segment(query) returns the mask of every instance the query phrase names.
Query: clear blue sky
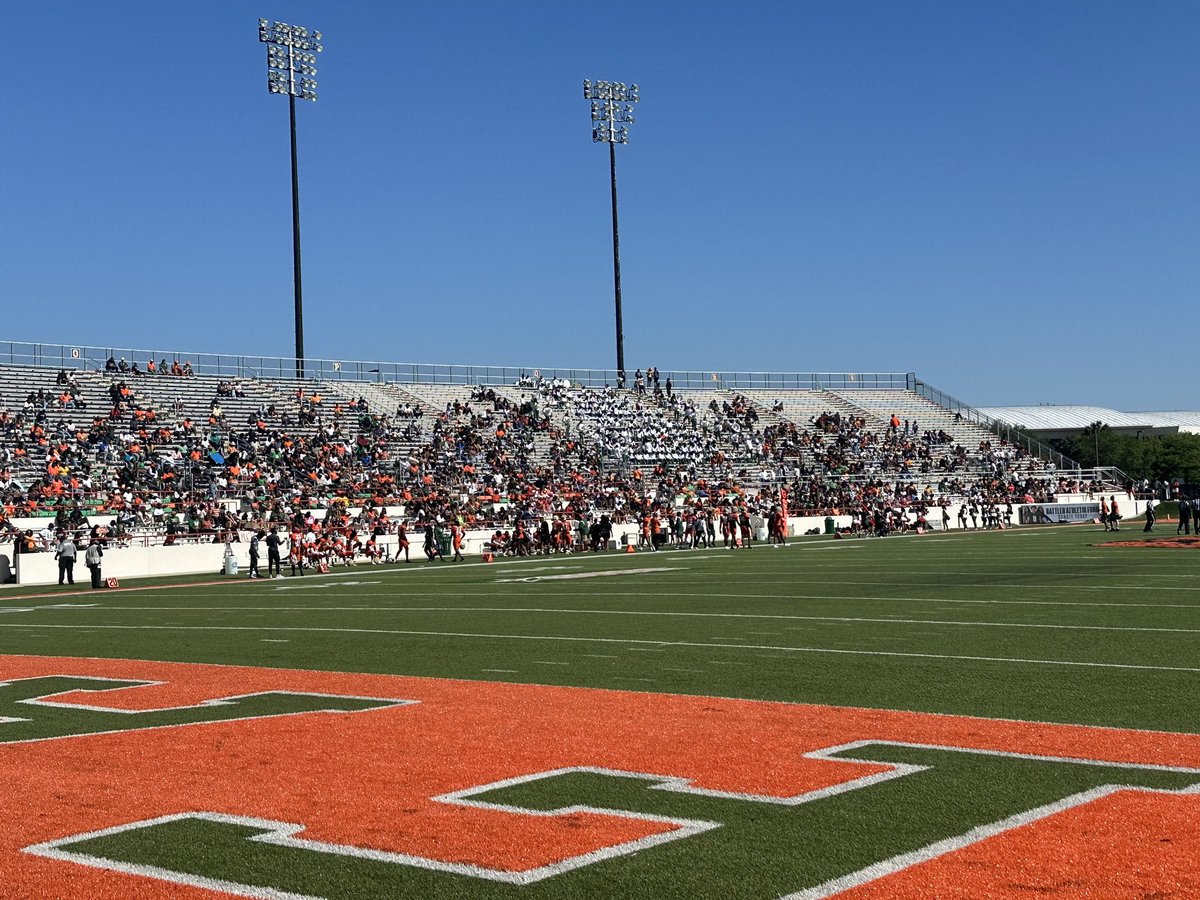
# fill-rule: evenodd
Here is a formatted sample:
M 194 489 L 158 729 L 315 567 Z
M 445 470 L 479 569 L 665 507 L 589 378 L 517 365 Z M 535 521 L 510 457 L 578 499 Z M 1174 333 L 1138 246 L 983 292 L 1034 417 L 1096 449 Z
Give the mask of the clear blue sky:
M 643 96 L 629 146 L 618 148 L 627 368 L 783 371 L 911 371 L 974 405 L 1088 402 L 1128 409 L 1197 408 L 1200 263 L 1200 4 L 1193 2 L 672 2 L 290 2 L 77 2 L 9 4 L 0 38 L 0 295 L 5 313 L 0 338 L 289 356 L 293 347 L 287 99 L 267 94 L 258 16 L 322 29 L 319 102 L 299 105 L 306 351 L 316 358 L 611 368 L 614 354 L 607 148 L 592 143 L 582 78 L 638 81 Z

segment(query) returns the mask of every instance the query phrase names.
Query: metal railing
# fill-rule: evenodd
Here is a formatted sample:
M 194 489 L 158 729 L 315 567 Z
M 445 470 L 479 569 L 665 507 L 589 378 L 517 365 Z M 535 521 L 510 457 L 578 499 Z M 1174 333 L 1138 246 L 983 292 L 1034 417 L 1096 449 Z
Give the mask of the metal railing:
M 103 370 L 109 358 L 137 365 L 144 372 L 147 360 L 189 363 L 194 374 L 234 378 L 256 378 L 295 381 L 296 361 L 292 358 L 125 347 L 98 347 L 27 342 L 0 342 L 0 363 L 62 369 Z M 529 379 L 565 379 L 575 384 L 596 388 L 617 384 L 616 370 L 569 367 L 503 366 L 409 363 L 352 360 L 306 359 L 304 365 L 306 380 L 462 385 L 511 386 Z M 915 381 L 914 373 L 783 373 L 757 372 L 663 371 L 663 381 L 670 376 L 674 390 L 803 390 L 906 389 Z M 635 373 L 627 373 L 626 387 L 633 387 Z
M 1011 424 L 993 418 L 918 379 L 913 372 L 845 372 L 797 373 L 694 371 L 668 371 L 674 390 L 910 390 L 1046 460 L 1063 469 L 1079 469 L 1080 465 Z M 232 378 L 257 378 L 295 382 L 296 361 L 292 358 L 123 347 L 101 347 L 9 341 L 0 343 L 0 363 L 59 369 L 104 370 L 108 359 L 123 360 L 144 370 L 147 360 L 188 363 L 195 374 Z M 544 379 L 565 379 L 574 385 L 596 388 L 617 384 L 616 370 L 567 367 L 510 366 L 408 363 L 353 360 L 305 359 L 306 380 L 315 381 L 507 386 Z M 627 374 L 627 386 L 632 388 L 635 376 Z
M 1015 425 L 993 418 L 914 377 L 908 387 L 921 396 L 952 412 L 959 414 L 964 420 L 982 426 L 1010 444 L 1024 448 L 1030 454 L 1051 462 L 1060 470 L 1081 470 L 1080 464 L 1050 447 Z

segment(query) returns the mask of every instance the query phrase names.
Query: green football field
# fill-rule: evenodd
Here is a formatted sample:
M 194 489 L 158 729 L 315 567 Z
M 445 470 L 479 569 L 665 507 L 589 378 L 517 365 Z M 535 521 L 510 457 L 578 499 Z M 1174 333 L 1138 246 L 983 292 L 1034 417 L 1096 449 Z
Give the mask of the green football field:
M 11 589 L 0 596 L 0 653 L 132 658 L 463 678 L 832 704 L 1196 732 L 1200 727 L 1200 554 L 1186 549 L 1104 548 L 1108 539 L 1139 540 L 1140 531 L 1111 534 L 1088 526 L 849 540 L 795 539 L 785 548 L 584 554 L 477 562 L 338 567 L 330 574 L 276 580 L 206 577 L 205 584 L 151 590 Z M 125 588 L 171 583 L 127 581 Z
M 768 708 L 742 700 L 811 704 L 1176 733 L 1154 738 L 1169 743 L 1200 732 L 1200 552 L 1104 545 L 1111 540 L 1141 540 L 1140 529 L 1110 535 L 1091 525 L 871 539 L 796 538 L 785 548 L 585 554 L 478 562 L 339 567 L 329 574 L 268 581 L 220 576 L 126 583 L 118 590 L 11 588 L 0 595 L 0 654 L 162 661 L 390 675 L 525 685 L 597 688 L 595 734 L 635 727 L 604 704 L 641 703 L 637 695 L 687 695 L 665 703 L 697 711 L 697 728 L 662 732 L 667 743 L 710 740 L 720 715 Z M 797 897 L 829 897 L 944 851 L 991 846 L 983 838 L 1108 795 L 1114 785 L 1191 801 L 1200 782 L 1200 755 L 1106 763 L 1094 752 L 1034 752 L 1022 745 L 1002 754 L 884 738 L 821 750 L 815 758 L 886 767 L 905 774 L 861 790 L 812 794 L 814 801 L 792 806 L 745 791 L 694 792 L 669 786 L 647 789 L 646 775 L 584 765 L 510 782 L 490 781 L 467 799 L 519 815 L 618 810 L 645 821 L 698 822 L 695 834 L 515 885 L 420 861 L 252 839 L 266 824 L 201 815 L 109 833 L 79 833 L 68 847 L 78 862 L 254 897 Z M 37 741 L 47 735 L 106 733 L 124 714 L 95 713 L 87 725 L 68 707 L 40 707 L 32 718 L 20 701 L 72 688 L 46 679 L 20 694 L 18 682 L 0 687 L 0 727 L 9 740 Z M 1136 890 L 1200 891 L 1200 863 L 1137 867 Z M 1027 865 L 1028 886 L 963 888 L 950 896 L 1013 896 L 1066 882 L 1045 860 Z M 243 704 L 283 702 L 285 712 L 312 710 L 311 698 L 267 696 Z M 1082 882 L 1051 896 L 1110 896 Z M 536 701 L 508 698 L 533 723 Z M 758 760 L 752 741 L 729 754 Z M 754 765 L 768 776 L 776 756 Z

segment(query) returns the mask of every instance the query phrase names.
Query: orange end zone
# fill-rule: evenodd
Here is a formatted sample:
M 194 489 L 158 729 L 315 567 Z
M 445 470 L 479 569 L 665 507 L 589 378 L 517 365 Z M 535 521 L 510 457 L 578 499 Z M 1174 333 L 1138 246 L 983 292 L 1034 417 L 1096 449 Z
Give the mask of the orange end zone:
M 1200 765 L 1200 735 L 1038 724 L 903 712 L 513 684 L 224 666 L 0 655 L 0 682 L 55 675 L 157 681 L 150 686 L 60 694 L 53 701 L 124 710 L 166 709 L 244 694 L 281 691 L 417 702 L 357 712 L 303 713 L 0 745 L 0 784 L 5 785 L 0 830 L 0 897 L 108 896 L 158 898 L 217 897 L 212 891 L 116 873 L 22 853 L 23 848 L 115 826 L 193 811 L 304 824 L 303 838 L 513 872 L 525 872 L 618 844 L 672 831 L 674 824 L 591 813 L 537 817 L 438 801 L 442 795 L 563 768 L 586 767 L 688 779 L 694 788 L 762 798 L 791 798 L 889 772 L 889 765 L 804 757 L 808 753 L 857 741 L 892 741 L 1066 758 L 1184 767 Z M 1128 838 L 1135 853 L 1138 833 L 1130 828 Z
M 1186 549 L 1200 549 L 1200 537 L 1191 538 L 1186 536 L 1180 536 L 1172 538 L 1159 538 L 1143 540 L 1123 541 L 1114 541 L 1092 545 L 1099 547 L 1116 547 Z
M 839 895 L 839 900 L 973 900 L 980 898 L 1052 897 L 1056 900 L 1133 900 L 1200 897 L 1200 796 L 1122 791 L 994 837 Z

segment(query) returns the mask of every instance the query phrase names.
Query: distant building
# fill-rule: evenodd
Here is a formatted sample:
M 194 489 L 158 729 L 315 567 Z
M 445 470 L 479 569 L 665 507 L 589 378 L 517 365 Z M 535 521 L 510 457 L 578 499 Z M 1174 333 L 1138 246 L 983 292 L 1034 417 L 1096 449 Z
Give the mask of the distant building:
M 979 412 L 1017 427 L 1040 439 L 1051 439 L 1071 437 L 1098 421 L 1109 427 L 1114 433 L 1132 435 L 1158 435 L 1182 433 L 1200 433 L 1200 411 L 1124 412 L 1108 408 L 1083 405 L 1037 405 L 1023 406 L 979 407 Z

